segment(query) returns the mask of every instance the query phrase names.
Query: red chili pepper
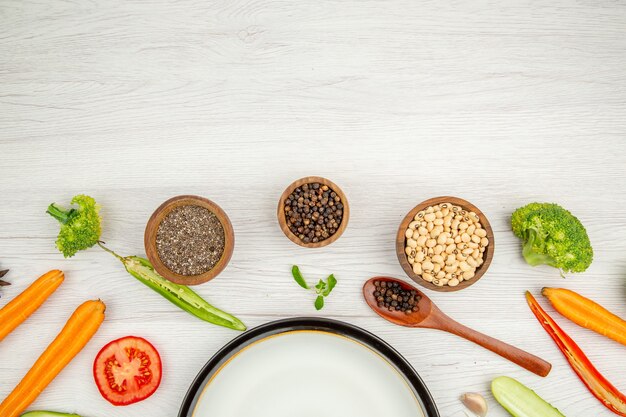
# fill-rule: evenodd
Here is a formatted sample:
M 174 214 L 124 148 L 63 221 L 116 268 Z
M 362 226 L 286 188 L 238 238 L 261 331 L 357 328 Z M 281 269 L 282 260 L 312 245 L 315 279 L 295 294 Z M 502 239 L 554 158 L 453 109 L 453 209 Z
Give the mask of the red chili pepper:
M 616 389 L 606 378 L 602 376 L 579 347 L 554 321 L 541 307 L 531 293 L 527 291 L 526 298 L 531 310 L 545 330 L 552 338 L 568 361 L 571 367 L 593 395 L 610 410 L 618 415 L 626 417 L 626 396 Z

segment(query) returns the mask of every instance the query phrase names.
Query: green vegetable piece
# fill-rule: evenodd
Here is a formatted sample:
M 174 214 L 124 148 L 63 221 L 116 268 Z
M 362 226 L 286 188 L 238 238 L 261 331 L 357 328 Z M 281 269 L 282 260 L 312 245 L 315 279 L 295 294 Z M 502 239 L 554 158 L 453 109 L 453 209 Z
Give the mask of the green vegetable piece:
M 324 297 L 328 296 L 337 283 L 337 281 L 333 274 L 328 277 L 326 281 L 320 279 L 316 285 L 312 288 L 307 284 L 298 267 L 294 265 L 292 268 L 292 274 L 297 283 L 302 287 L 308 290 L 314 291 L 318 295 L 314 303 L 315 308 L 318 310 L 322 309 L 324 305 Z
M 19 417 L 80 417 L 79 415 L 75 414 L 64 413 L 48 411 L 31 411 L 23 414 Z
M 323 294 L 321 295 L 328 296 L 336 285 L 337 281 L 333 274 L 332 274 L 327 278 L 327 282 L 325 290 L 321 293 Z
M 496 400 L 514 417 L 566 417 L 534 392 L 534 391 L 512 378 L 503 376 L 494 379 L 491 384 L 491 390 Z
M 304 279 L 297 265 L 292 266 L 292 274 L 294 278 L 294 279 L 301 287 L 305 289 L 309 289 L 308 285 Z
M 98 242 L 101 232 L 101 219 L 98 213 L 100 208 L 92 197 L 84 195 L 77 195 L 71 200 L 71 204 L 77 204 L 79 208 L 73 208 L 65 210 L 53 203 L 48 207 L 47 212 L 61 223 L 61 227 L 56 241 L 56 245 L 66 258 L 74 256 L 77 251 L 86 249 L 92 247 Z
M 560 269 L 562 274 L 569 272 L 583 272 L 589 267 L 593 259 L 593 250 L 585 228 L 579 220 L 567 210 L 557 204 L 545 203 L 531 203 L 516 210 L 512 213 L 511 224 L 513 233 L 524 241 L 522 253 L 527 263 L 533 266 L 544 264 Z
M 246 330 L 246 326 L 237 318 L 225 312 L 214 307 L 187 286 L 176 284 L 160 276 L 154 269 L 152 265 L 147 259 L 135 256 L 121 257 L 99 243 L 102 248 L 112 254 L 122 262 L 127 271 L 138 280 L 161 295 L 166 299 L 187 312 L 207 322 L 236 330 L 242 331 Z

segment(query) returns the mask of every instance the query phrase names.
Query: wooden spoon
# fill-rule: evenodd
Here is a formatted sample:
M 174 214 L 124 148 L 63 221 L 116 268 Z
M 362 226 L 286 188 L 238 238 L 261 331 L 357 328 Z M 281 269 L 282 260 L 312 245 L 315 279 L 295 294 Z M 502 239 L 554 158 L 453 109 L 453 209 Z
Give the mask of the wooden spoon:
M 388 277 L 375 277 L 368 280 L 363 287 L 363 294 L 367 303 L 378 315 L 395 324 L 408 327 L 418 327 L 442 330 L 457 335 L 473 342 L 501 356 L 542 377 L 547 376 L 551 369 L 551 364 L 536 356 L 496 339 L 473 330 L 455 321 L 446 315 L 423 293 L 412 286 L 400 280 Z M 415 290 L 421 297 L 418 303 L 419 310 L 408 314 L 398 311 L 390 311 L 384 307 L 379 307 L 374 293 L 376 289 L 374 281 L 397 282 L 403 290 Z

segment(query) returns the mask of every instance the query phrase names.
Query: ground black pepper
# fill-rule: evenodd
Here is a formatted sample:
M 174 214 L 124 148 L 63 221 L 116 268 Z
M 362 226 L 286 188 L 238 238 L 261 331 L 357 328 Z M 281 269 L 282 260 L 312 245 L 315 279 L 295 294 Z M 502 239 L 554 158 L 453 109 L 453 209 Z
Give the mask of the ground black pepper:
M 195 205 L 188 205 L 175 208 L 166 216 L 159 225 L 156 238 L 156 245 L 159 258 L 167 268 L 176 273 L 187 276 L 198 275 L 208 271 L 214 267 L 220 259 L 224 251 L 225 245 L 225 234 L 223 226 L 215 214 L 203 207 Z
M 286 222 L 290 231 L 305 243 L 315 243 L 327 239 L 338 231 L 343 218 L 343 203 L 340 196 L 333 190 L 326 185 L 318 183 L 309 183 L 298 187 L 285 199 L 284 207 Z
M 390 311 L 400 311 L 408 314 L 419 311 L 418 303 L 422 297 L 414 290 L 404 290 L 398 282 L 374 281 L 374 295 L 379 307 L 386 308 Z

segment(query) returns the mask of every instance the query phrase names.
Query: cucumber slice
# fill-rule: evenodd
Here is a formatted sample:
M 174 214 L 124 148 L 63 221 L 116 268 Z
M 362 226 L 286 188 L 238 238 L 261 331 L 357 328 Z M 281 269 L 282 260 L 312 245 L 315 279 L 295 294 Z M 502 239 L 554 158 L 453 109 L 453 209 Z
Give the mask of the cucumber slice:
M 45 411 L 31 411 L 23 414 L 19 417 L 82 417 L 76 414 L 70 414 L 57 412 Z
M 502 376 L 496 378 L 492 381 L 491 388 L 493 394 L 496 400 L 514 417 L 566 417 L 555 408 L 540 397 L 532 390 L 514 379 L 509 377 Z

